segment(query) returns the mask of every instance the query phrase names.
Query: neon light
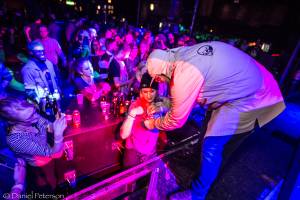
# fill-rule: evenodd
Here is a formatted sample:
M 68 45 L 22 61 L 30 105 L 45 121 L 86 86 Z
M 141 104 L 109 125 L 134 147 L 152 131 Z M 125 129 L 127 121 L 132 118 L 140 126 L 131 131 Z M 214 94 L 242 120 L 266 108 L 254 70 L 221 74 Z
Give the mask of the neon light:
M 159 28 L 162 28 L 163 24 L 161 21 L 159 24 Z
M 256 42 L 249 42 L 248 45 L 249 47 L 254 46 L 256 46 Z
M 75 5 L 75 2 L 73 1 L 67 0 L 66 3 L 66 5 L 73 6 Z
M 281 55 L 278 53 L 274 53 L 270 55 L 273 57 L 279 57 Z
M 151 3 L 150 6 L 150 11 L 154 11 L 154 7 L 155 8 L 153 3 Z

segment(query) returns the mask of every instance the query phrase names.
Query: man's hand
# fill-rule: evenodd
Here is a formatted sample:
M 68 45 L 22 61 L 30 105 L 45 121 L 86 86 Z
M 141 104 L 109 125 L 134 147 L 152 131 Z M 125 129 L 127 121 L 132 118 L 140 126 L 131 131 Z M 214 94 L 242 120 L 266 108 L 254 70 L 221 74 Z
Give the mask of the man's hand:
M 150 130 L 153 130 L 155 127 L 155 123 L 154 125 L 155 119 L 147 119 L 149 120 L 145 120 L 144 123 L 145 127 Z
M 66 119 L 64 115 L 62 115 L 61 118 L 57 119 L 53 122 L 53 129 L 55 137 L 62 137 L 63 135 L 64 130 L 66 129 L 67 125 Z
M 16 159 L 19 161 L 15 164 L 14 172 L 14 176 L 15 184 L 20 184 L 24 185 L 25 181 L 25 176 L 26 172 L 25 165 L 26 164 L 24 160 L 20 158 Z

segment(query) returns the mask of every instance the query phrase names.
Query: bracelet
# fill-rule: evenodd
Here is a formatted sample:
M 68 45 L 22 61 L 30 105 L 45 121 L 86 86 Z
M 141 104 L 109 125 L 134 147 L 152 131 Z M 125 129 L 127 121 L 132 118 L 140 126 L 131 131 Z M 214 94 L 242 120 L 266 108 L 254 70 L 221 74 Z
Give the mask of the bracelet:
M 57 143 L 61 143 L 62 142 L 64 138 L 63 137 L 58 140 L 55 139 L 54 141 L 57 145 Z
M 133 118 L 131 119 L 135 119 L 136 118 L 128 113 L 128 117 Z
M 22 192 L 24 187 L 23 184 L 15 184 L 12 188 L 11 190 L 18 189 L 20 189 Z

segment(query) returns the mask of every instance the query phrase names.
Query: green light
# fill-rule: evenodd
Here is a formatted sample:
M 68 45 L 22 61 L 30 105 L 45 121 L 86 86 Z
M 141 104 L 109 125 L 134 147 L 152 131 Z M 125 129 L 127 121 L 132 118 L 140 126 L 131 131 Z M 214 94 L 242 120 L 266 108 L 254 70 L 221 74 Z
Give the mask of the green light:
M 180 24 L 179 25 L 179 30 L 180 32 L 184 32 L 185 30 L 184 26 Z
M 66 5 L 73 6 L 75 5 L 75 2 L 70 0 L 67 0 L 66 3 Z

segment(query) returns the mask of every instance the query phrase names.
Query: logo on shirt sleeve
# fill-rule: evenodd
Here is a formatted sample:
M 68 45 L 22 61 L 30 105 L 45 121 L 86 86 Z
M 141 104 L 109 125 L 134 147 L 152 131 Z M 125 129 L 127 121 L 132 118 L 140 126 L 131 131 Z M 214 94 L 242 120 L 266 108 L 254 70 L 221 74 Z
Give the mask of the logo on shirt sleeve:
M 208 56 L 212 56 L 213 54 L 213 47 L 209 45 L 204 45 L 200 47 L 197 51 L 197 52 L 199 55 Z

